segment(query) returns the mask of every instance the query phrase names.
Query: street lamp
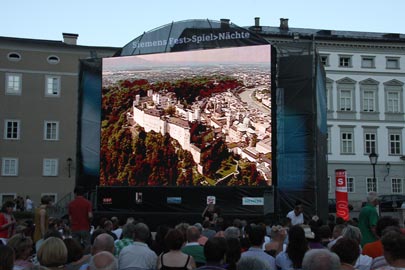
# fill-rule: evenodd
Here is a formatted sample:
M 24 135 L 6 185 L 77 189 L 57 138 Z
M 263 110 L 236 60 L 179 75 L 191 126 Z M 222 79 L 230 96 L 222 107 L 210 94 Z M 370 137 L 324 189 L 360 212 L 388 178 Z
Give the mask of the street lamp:
M 66 161 L 67 161 L 68 171 L 68 176 L 70 179 L 71 175 L 72 160 L 73 162 L 72 158 L 69 157 Z
M 391 165 L 388 161 L 386 164 L 387 175 L 384 177 L 384 182 L 388 176 L 389 176 L 390 172 Z
M 369 158 L 370 162 L 373 167 L 373 179 L 374 183 L 376 181 L 375 168 L 375 167 L 377 163 L 378 158 L 378 154 L 376 154 L 373 150 L 373 152 L 369 154 Z

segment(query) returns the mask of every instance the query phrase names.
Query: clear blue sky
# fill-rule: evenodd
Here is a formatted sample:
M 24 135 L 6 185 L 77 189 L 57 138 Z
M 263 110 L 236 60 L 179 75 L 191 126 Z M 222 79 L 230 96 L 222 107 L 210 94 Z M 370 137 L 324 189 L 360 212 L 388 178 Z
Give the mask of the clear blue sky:
M 272 0 L 199 0 L 107 0 L 0 0 L 0 36 L 26 38 L 56 40 L 62 40 L 62 32 L 79 34 L 78 44 L 92 46 L 107 46 L 122 47 L 134 38 L 147 31 L 174 21 L 190 19 L 207 19 L 218 20 L 225 17 L 240 26 L 253 26 L 255 17 L 260 17 L 261 25 L 272 26 L 279 26 L 279 18 L 289 18 L 290 27 L 376 32 L 395 33 L 405 33 L 405 0 L 340 0 L 336 1 L 320 0 L 292 0 L 288 1 Z

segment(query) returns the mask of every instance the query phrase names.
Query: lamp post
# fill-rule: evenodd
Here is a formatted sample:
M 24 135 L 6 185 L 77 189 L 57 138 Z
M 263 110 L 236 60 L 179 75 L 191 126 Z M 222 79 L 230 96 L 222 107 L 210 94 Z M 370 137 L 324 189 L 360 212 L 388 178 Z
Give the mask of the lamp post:
M 68 171 L 68 176 L 70 179 L 71 175 L 71 172 L 72 160 L 73 162 L 72 158 L 69 157 L 66 161 L 67 161 Z
M 376 181 L 375 166 L 376 166 L 378 158 L 378 154 L 376 154 L 373 150 L 373 152 L 369 154 L 369 158 L 370 162 L 373 167 L 373 180 L 375 184 Z

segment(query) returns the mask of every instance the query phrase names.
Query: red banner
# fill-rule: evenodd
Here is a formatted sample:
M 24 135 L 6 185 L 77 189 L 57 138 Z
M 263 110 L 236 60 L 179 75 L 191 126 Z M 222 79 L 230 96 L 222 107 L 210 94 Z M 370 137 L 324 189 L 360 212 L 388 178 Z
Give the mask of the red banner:
M 349 220 L 348 198 L 347 187 L 347 183 L 346 170 L 340 169 L 336 170 L 335 169 L 336 187 L 335 195 L 336 199 L 336 217 L 340 217 L 344 219 L 345 221 Z

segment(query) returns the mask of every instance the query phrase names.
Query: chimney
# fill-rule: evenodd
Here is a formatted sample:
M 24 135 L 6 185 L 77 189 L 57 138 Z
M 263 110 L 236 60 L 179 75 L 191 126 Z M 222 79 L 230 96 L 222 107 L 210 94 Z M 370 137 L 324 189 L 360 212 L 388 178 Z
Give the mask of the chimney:
M 68 33 L 62 33 L 63 35 L 63 42 L 66 44 L 73 45 L 77 45 L 77 39 L 79 35 L 78 34 Z
M 230 20 L 231 19 L 220 19 L 221 24 L 221 28 L 229 28 Z
M 288 31 L 289 30 L 288 21 L 290 19 L 286 18 L 280 18 L 280 30 L 284 30 Z
M 255 20 L 255 26 L 256 28 L 260 27 L 260 17 L 256 17 L 254 18 Z

